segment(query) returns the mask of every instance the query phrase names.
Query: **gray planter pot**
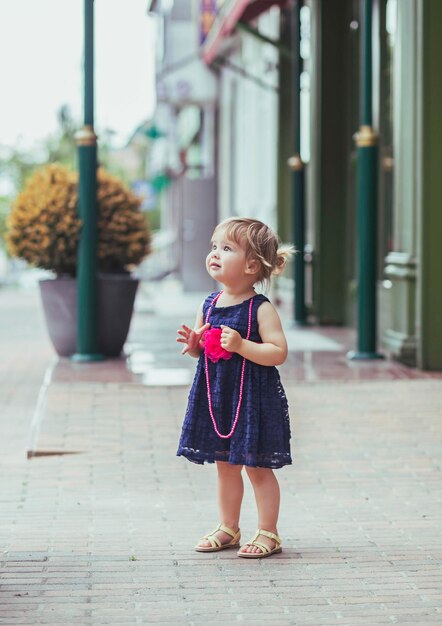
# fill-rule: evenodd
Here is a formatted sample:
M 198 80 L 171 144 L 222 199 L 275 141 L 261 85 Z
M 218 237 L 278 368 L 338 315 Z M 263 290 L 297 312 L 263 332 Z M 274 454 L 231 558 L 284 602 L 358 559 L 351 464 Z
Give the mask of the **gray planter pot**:
M 136 293 L 139 281 L 129 275 L 111 274 L 100 274 L 98 280 L 98 350 L 107 357 L 118 357 L 121 353 L 128 334 L 131 320 Z M 76 352 L 77 318 L 77 280 L 68 276 L 59 278 L 41 280 L 39 284 L 42 301 L 48 332 L 57 354 L 61 356 L 70 356 Z

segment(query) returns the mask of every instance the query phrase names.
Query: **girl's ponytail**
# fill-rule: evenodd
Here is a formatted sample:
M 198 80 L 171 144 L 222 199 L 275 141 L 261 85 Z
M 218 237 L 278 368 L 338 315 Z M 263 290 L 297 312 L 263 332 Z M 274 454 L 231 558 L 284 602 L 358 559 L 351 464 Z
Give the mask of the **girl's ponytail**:
M 277 275 L 281 274 L 284 270 L 287 263 L 291 256 L 298 252 L 295 247 L 289 244 L 283 244 L 277 249 L 274 267 L 272 273 L 273 275 Z

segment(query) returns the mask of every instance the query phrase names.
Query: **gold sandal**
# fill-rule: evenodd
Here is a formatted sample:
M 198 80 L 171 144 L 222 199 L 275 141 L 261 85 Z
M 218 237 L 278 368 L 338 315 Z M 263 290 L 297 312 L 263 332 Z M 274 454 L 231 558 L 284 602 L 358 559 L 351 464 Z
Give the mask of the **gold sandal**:
M 246 543 L 244 547 L 249 545 L 258 547 L 262 552 L 249 553 L 238 551 L 236 556 L 247 558 L 264 558 L 272 555 L 273 554 L 282 552 L 281 544 L 281 540 L 279 536 L 271 532 L 262 529 L 258 529 L 256 533 L 252 539 Z M 258 535 L 263 535 L 272 539 L 277 543 L 273 549 L 262 543 L 257 541 Z
M 195 546 L 195 550 L 201 552 L 214 552 L 222 550 L 228 548 L 238 548 L 240 545 L 240 528 L 236 533 L 230 528 L 220 523 L 215 530 L 200 539 L 203 540 L 208 540 L 211 544 L 211 546 Z M 232 541 L 225 543 L 221 543 L 218 537 L 214 536 L 219 529 L 232 537 Z

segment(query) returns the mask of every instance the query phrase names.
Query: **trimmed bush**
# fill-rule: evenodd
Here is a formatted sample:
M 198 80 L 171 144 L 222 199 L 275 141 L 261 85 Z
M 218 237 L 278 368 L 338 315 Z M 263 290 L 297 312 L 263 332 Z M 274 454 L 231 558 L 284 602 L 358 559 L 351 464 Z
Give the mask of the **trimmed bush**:
M 58 274 L 76 275 L 77 253 L 81 222 L 77 215 L 78 193 L 78 174 L 59 164 L 50 164 L 35 172 L 28 180 L 23 190 L 14 201 L 8 219 L 8 228 L 6 237 L 7 247 L 11 255 L 24 259 L 32 266 L 54 271 Z M 144 214 L 139 211 L 141 200 L 118 179 L 99 168 L 97 172 L 98 235 L 98 256 L 99 270 L 103 272 L 126 272 L 139 264 L 150 251 L 151 233 Z

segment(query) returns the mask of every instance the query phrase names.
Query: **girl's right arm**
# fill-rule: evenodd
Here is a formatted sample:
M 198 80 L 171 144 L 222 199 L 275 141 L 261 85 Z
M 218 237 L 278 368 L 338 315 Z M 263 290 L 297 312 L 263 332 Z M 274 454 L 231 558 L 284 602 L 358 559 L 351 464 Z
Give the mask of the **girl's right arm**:
M 210 327 L 210 323 L 204 324 L 203 315 L 203 303 L 201 303 L 197 313 L 194 330 L 184 324 L 182 324 L 180 329 L 177 330 L 179 336 L 176 341 L 185 344 L 182 353 L 183 355 L 188 354 L 193 357 L 198 358 L 201 352 L 201 341 L 203 333 Z

